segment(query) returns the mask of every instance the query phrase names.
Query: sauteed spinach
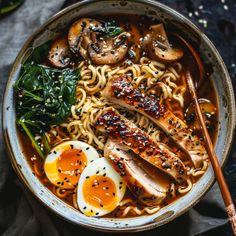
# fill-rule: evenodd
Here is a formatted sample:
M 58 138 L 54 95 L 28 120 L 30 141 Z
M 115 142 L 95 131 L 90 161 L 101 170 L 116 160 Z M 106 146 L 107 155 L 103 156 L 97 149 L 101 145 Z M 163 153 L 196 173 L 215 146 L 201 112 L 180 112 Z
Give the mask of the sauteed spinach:
M 122 28 L 118 26 L 116 21 L 114 20 L 112 20 L 108 22 L 105 22 L 103 26 L 93 27 L 91 30 L 100 34 L 104 37 L 114 37 L 120 34 L 123 30 Z
M 17 9 L 24 1 L 25 0 L 0 0 L 0 17 L 13 11 Z
M 76 101 L 76 85 L 79 78 L 79 71 L 67 68 L 62 70 L 51 68 L 31 62 L 23 65 L 21 75 L 14 85 L 14 87 L 16 98 L 16 103 L 17 123 L 26 133 L 32 142 L 39 155 L 44 158 L 48 148 L 48 145 L 45 138 L 43 138 L 44 144 L 44 150 L 41 149 L 39 144 L 34 138 L 36 134 L 40 134 L 43 137 L 44 132 L 50 128 L 50 125 L 58 125 L 65 121 L 69 116 L 71 107 Z

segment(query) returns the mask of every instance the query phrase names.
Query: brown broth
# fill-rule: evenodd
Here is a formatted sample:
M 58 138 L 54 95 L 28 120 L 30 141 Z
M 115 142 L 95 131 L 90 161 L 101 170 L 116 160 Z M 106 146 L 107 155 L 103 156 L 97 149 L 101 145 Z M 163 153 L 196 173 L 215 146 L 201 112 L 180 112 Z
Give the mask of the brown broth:
M 125 30 L 130 31 L 133 42 L 138 42 L 139 38 L 145 34 L 150 25 L 157 23 L 157 21 L 151 20 L 144 16 L 128 15 L 113 15 L 111 16 L 106 16 L 102 17 L 103 20 L 107 20 L 111 18 L 115 19 L 119 24 L 123 26 Z M 43 167 L 43 161 L 37 154 L 32 145 L 30 141 L 26 135 L 19 131 L 19 139 L 25 156 L 32 170 L 33 174 L 37 176 L 42 183 L 49 189 L 53 192 L 53 185 L 47 179 L 44 172 Z M 214 104 L 217 109 L 217 113 L 213 119 L 213 127 L 209 132 L 213 143 L 215 143 L 217 137 L 218 125 L 218 108 L 216 92 L 212 83 L 208 77 L 204 82 L 199 90 L 197 91 L 199 98 L 204 98 L 210 100 Z M 173 141 L 168 141 L 167 144 L 171 147 L 173 151 L 183 156 L 183 159 L 188 159 L 188 157 L 177 148 Z M 63 201 L 72 206 L 73 204 L 72 193 L 61 199 L 64 200 Z M 162 205 L 164 206 L 170 204 L 179 198 L 181 196 L 176 196 L 174 199 L 168 196 L 165 201 Z M 185 110 L 187 109 L 191 102 L 189 93 L 185 97 Z M 185 49 L 185 57 L 188 57 L 188 60 L 193 60 L 193 59 L 189 52 Z M 191 68 L 191 71 L 195 72 L 196 76 L 198 73 L 196 64 L 195 67 Z M 114 212 L 108 215 L 108 217 L 116 217 L 117 209 Z M 162 174 L 159 175 L 171 182 L 171 178 Z M 178 40 L 170 42 L 173 44 L 181 45 Z M 186 67 L 186 60 L 180 60 L 184 67 Z M 129 191 L 127 191 L 125 197 L 132 197 Z M 197 135 L 202 138 L 201 132 L 197 132 Z M 96 18 L 101 20 L 101 17 L 94 17 Z M 141 30 L 139 35 L 137 29 Z M 197 182 L 197 178 L 193 180 Z M 131 216 L 130 214 L 126 216 Z M 191 64 L 195 64 L 194 62 Z

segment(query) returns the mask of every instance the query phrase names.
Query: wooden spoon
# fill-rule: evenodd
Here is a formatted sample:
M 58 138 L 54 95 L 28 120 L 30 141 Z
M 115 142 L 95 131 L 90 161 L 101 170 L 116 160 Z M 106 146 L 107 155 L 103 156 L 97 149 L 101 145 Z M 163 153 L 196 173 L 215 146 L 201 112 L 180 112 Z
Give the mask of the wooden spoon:
M 232 228 L 234 236 L 236 236 L 236 213 L 233 201 L 227 185 L 220 165 L 218 159 L 214 150 L 214 147 L 211 141 L 208 131 L 206 127 L 205 121 L 199 105 L 197 96 L 196 91 L 193 80 L 189 71 L 187 71 L 186 74 L 186 78 L 189 90 L 193 100 L 195 107 L 196 112 L 198 119 L 204 138 L 206 144 L 206 148 L 217 180 L 218 184 L 220 188 L 221 192 L 225 205 Z

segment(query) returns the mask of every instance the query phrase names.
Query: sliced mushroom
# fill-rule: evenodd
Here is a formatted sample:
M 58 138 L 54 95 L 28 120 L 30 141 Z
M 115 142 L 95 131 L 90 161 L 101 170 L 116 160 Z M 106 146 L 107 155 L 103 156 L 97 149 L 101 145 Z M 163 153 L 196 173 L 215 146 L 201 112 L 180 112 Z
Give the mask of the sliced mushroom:
M 95 20 L 88 18 L 81 18 L 81 19 L 73 23 L 69 30 L 68 35 L 68 40 L 71 51 L 78 55 L 80 55 L 85 59 L 89 58 L 88 57 L 87 50 L 89 44 L 96 41 L 96 33 L 90 30 L 92 27 L 96 27 L 101 26 L 101 23 Z
M 128 30 L 131 34 L 131 36 L 129 38 L 129 42 L 130 48 L 128 52 L 129 58 L 129 59 L 135 63 L 137 63 L 141 57 L 142 51 L 140 44 L 140 40 L 142 37 L 142 36 L 136 25 L 132 24 L 129 24 L 127 28 L 128 28 Z
M 143 47 L 146 51 L 149 56 L 153 59 L 160 61 L 164 63 L 170 63 L 179 59 L 183 56 L 184 52 L 181 48 L 172 48 L 168 40 L 163 24 L 157 24 L 159 25 L 154 25 L 149 28 L 149 31 L 144 38 L 142 44 Z
M 102 38 L 98 39 L 95 43 L 91 43 L 88 47 L 88 53 L 90 58 L 93 63 L 97 65 L 108 64 L 114 64 L 119 62 L 124 59 L 128 51 L 128 41 L 129 33 L 125 32 L 113 38 Z
M 69 48 L 68 42 L 66 37 L 60 37 L 55 40 L 51 46 L 51 49 L 50 49 L 48 58 L 53 65 L 60 68 L 63 68 L 69 65 L 71 61 L 72 55 L 72 54 Z

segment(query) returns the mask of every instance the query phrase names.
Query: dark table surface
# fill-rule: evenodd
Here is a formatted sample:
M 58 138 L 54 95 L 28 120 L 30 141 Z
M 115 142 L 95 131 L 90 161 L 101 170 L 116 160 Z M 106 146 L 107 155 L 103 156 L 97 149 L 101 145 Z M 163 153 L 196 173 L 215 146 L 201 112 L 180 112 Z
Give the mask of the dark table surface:
M 175 9 L 188 18 L 200 28 L 210 39 L 214 44 L 219 51 L 230 73 L 234 89 L 236 89 L 236 0 L 210 0 L 206 1 L 202 0 L 161 0 L 159 1 Z M 224 169 L 224 172 L 232 194 L 234 200 L 236 201 L 236 141 L 234 141 L 233 149 L 229 157 L 227 164 Z M 232 235 L 229 224 L 211 231 L 203 235 L 209 236 L 213 235 L 228 236 Z M 69 5 L 74 2 L 77 2 L 74 0 L 65 0 L 65 6 Z

